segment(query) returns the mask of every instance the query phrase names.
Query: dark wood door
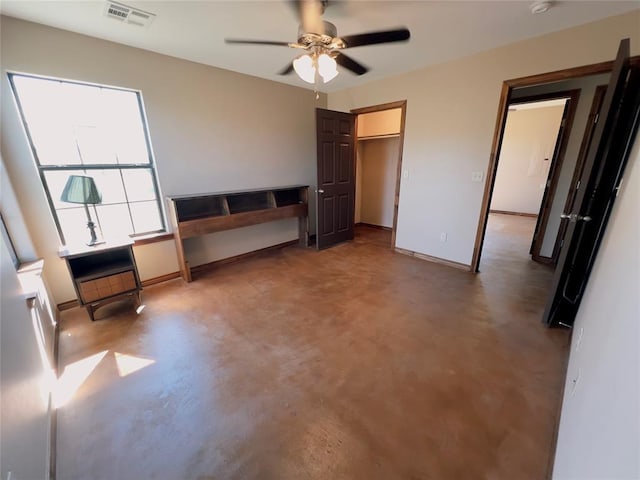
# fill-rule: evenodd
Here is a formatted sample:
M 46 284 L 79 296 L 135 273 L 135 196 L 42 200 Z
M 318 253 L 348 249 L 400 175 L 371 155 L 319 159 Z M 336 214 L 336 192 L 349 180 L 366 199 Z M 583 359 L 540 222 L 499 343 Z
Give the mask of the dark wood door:
M 553 281 L 551 293 L 543 318 L 544 322 L 551 326 L 572 326 L 614 202 L 621 184 L 623 171 L 637 130 L 640 108 L 640 69 L 629 67 L 629 40 L 625 39 L 621 43 L 596 127 L 592 137 L 580 182 L 575 198 L 573 212 L 564 212 L 563 217 L 569 221 Z
M 321 249 L 329 247 L 337 243 L 353 239 L 354 235 L 355 179 L 355 121 L 356 115 L 352 114 L 321 109 L 316 109 L 317 149 L 317 209 L 316 222 L 317 248 Z

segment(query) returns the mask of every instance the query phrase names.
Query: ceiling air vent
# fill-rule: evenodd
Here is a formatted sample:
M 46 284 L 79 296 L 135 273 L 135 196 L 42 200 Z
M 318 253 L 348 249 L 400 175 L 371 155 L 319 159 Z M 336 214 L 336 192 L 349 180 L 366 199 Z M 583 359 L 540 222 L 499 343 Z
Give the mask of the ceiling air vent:
M 130 24 L 144 27 L 148 27 L 153 21 L 156 15 L 151 13 L 116 2 L 112 1 L 108 1 L 105 6 L 104 15 L 107 17 L 121 21 Z

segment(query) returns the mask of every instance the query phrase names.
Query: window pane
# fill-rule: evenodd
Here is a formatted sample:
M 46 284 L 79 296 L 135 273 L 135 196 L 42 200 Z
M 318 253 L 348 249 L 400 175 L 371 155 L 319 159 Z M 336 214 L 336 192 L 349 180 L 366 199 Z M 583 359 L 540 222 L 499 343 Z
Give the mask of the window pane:
M 150 169 L 127 169 L 122 171 L 127 196 L 130 202 L 148 200 L 156 200 L 156 194 Z
M 161 219 L 159 213 L 158 206 L 155 200 L 154 201 L 130 203 L 130 205 L 135 231 L 136 234 L 151 232 L 160 230 L 163 228 Z
M 104 108 L 104 129 L 108 132 L 107 137 L 120 164 L 134 164 L 149 163 L 149 157 L 138 97 L 134 92 L 109 89 L 102 89 Z
M 66 243 L 80 243 L 89 241 L 90 237 L 90 233 L 87 227 L 87 218 L 84 206 L 80 206 L 57 211 L 58 220 L 65 237 Z M 90 206 L 90 214 L 94 223 L 95 221 L 94 212 Z
M 112 145 L 108 139 L 107 132 L 96 125 L 75 125 L 74 132 L 78 150 L 83 164 L 117 164 L 117 159 Z
M 126 204 L 117 204 L 115 205 L 96 205 L 96 209 L 98 213 L 98 217 L 103 234 L 107 238 L 118 238 L 125 237 L 134 232 L 133 229 L 128 209 Z
M 80 160 L 71 123 L 71 112 L 67 105 L 68 101 L 62 93 L 60 82 L 27 77 L 14 76 L 13 80 L 19 95 L 20 101 L 24 115 L 39 162 L 43 165 L 79 164 Z
M 102 196 L 102 204 L 122 203 L 126 202 L 126 198 L 121 176 L 120 169 L 105 169 L 101 170 L 88 170 L 86 175 L 94 177 L 97 187 Z

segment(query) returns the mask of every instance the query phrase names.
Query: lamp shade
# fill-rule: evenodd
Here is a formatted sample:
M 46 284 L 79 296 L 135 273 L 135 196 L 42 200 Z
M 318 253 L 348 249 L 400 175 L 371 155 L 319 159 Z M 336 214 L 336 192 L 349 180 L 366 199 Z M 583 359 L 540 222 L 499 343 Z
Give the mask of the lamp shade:
M 100 204 L 102 200 L 101 195 L 97 188 L 93 178 L 91 177 L 75 175 L 70 175 L 61 195 L 61 201 L 70 203 L 87 204 Z

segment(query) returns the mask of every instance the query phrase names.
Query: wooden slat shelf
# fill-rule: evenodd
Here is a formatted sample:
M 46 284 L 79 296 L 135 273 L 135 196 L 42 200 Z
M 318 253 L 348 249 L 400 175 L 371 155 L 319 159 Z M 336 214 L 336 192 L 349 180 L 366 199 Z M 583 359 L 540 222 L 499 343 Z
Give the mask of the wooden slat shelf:
M 174 230 L 178 258 L 183 279 L 188 282 L 192 280 L 191 269 L 185 256 L 183 240 L 212 233 L 289 218 L 299 218 L 299 245 L 308 247 L 308 186 L 295 185 L 284 187 L 266 188 L 247 191 L 235 191 L 187 196 L 174 196 L 168 197 Z

